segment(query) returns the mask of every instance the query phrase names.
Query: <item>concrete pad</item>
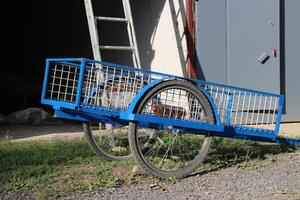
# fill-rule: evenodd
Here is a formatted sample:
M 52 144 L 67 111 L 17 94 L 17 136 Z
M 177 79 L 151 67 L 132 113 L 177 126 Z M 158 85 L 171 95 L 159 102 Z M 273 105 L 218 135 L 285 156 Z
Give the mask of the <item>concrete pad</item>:
M 67 139 L 82 138 L 84 135 L 81 124 L 64 124 L 60 123 L 60 124 L 35 125 L 4 125 L 0 126 L 0 137 L 7 137 L 15 141 L 36 140 L 50 140 L 58 138 L 61 139 Z
M 300 139 L 300 123 L 281 123 L 280 134 L 281 136 L 290 137 L 288 136 L 293 137 L 299 137 Z

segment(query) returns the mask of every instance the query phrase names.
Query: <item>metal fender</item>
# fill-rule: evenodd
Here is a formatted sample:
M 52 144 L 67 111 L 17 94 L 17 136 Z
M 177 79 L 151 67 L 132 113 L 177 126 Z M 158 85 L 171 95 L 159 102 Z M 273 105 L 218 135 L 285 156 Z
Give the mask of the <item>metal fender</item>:
M 216 125 L 222 125 L 221 122 L 219 115 L 218 110 L 215 103 L 214 102 L 214 101 L 209 93 L 202 88 L 198 86 L 197 86 L 197 82 L 196 81 L 192 81 L 202 93 L 205 95 L 209 102 L 212 108 L 214 116 L 215 116 Z
M 164 79 L 159 79 L 152 82 L 147 85 L 139 91 L 132 101 L 127 111 L 128 112 L 122 112 L 120 116 L 121 119 L 130 120 L 132 119 L 132 116 L 130 115 L 134 114 L 134 110 L 137 105 L 143 96 L 152 88 L 156 85 L 165 81 L 172 80 L 169 78 L 162 78 Z M 214 116 L 215 116 L 216 124 L 217 125 L 221 125 L 221 121 L 219 116 L 217 108 L 211 96 L 202 88 L 198 87 L 198 88 L 207 98 L 212 108 Z M 197 83 L 193 81 L 186 79 L 182 79 L 184 80 L 193 82 L 193 84 L 197 85 Z
M 135 107 L 136 107 L 143 96 L 152 88 L 156 85 L 165 81 L 172 80 L 169 78 L 161 78 L 163 79 L 158 79 L 148 84 L 139 91 L 136 95 L 131 102 L 129 107 L 127 111 L 128 112 L 122 112 L 120 115 L 120 117 L 121 119 L 130 120 L 130 115 L 134 113 L 134 111 Z

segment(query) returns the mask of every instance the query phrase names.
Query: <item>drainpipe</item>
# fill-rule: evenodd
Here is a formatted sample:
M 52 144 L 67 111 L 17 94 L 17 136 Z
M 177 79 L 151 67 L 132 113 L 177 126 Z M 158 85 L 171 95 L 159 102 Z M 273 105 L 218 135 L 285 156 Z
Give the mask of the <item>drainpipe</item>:
M 195 58 L 195 24 L 194 17 L 195 1 L 193 0 L 186 0 L 186 10 L 187 22 L 185 30 L 187 42 L 187 49 L 188 53 L 187 58 L 187 68 L 188 76 L 191 78 L 196 78 Z

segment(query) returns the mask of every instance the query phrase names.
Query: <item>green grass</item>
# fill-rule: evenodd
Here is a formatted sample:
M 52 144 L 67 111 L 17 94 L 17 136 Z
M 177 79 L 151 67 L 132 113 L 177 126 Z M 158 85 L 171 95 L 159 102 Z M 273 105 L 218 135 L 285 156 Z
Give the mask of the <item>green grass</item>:
M 65 141 L 57 140 L 49 142 L 12 142 L 3 138 L 0 142 L 0 194 L 9 194 L 23 190 L 29 190 L 40 198 L 52 196 L 63 196 L 75 192 L 82 192 L 91 191 L 99 187 L 119 187 L 124 185 L 157 183 L 164 184 L 173 183 L 179 180 L 174 179 L 160 180 L 149 176 L 139 169 L 133 160 L 108 162 L 100 159 L 92 153 L 85 140 L 81 140 Z M 214 144 L 209 157 L 204 166 L 199 169 L 198 172 L 234 166 L 238 167 L 252 160 L 263 159 L 273 154 L 277 154 L 286 151 L 292 151 L 295 149 L 282 149 L 279 145 L 224 139 L 215 139 Z
M 6 140 L 0 140 L 0 193 L 6 193 L 15 192 L 21 189 L 28 189 L 34 192 L 41 197 L 53 196 L 54 195 L 59 196 L 76 191 L 78 192 L 92 190 L 97 187 L 116 187 L 126 182 L 126 177 L 122 178 L 113 173 L 113 167 L 118 166 L 130 170 L 135 164 L 133 160 L 118 162 L 110 162 L 101 160 L 93 154 L 84 140 L 77 140 L 66 142 L 58 140 L 50 142 L 25 142 L 17 143 Z
M 248 163 L 254 164 L 250 161 L 256 161 L 263 160 L 274 155 L 287 152 L 295 151 L 296 147 L 291 146 L 287 147 L 272 143 L 264 143 L 252 141 L 237 140 L 231 139 L 216 138 L 210 152 L 210 154 L 206 162 L 206 166 L 211 166 L 211 168 L 224 168 L 228 167 L 235 166 L 239 168 L 242 167 L 246 167 Z

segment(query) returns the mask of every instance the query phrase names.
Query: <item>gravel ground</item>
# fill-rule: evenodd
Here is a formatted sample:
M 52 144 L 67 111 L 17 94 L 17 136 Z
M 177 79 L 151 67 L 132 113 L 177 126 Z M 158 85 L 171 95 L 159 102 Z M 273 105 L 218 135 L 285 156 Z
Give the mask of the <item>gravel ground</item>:
M 183 200 L 216 200 L 239 199 L 246 200 L 250 199 L 261 200 L 300 200 L 300 150 L 296 152 L 277 155 L 262 161 L 252 161 L 244 168 L 231 167 L 201 174 L 197 174 L 181 180 L 174 184 L 164 185 L 155 184 L 147 185 L 137 185 L 128 187 L 114 188 L 100 188 L 95 191 L 83 194 L 76 194 L 65 197 L 55 198 L 51 198 L 47 200 L 75 200 L 79 199 L 90 200 L 116 200 L 120 199 L 125 200 L 139 199 L 148 200 L 166 200 L 170 199 Z M 22 200 L 26 199 L 30 200 L 39 198 L 29 191 L 20 191 L 5 198 L 6 199 Z M 0 194 L 0 198 L 5 194 Z
M 123 199 L 121 200 L 132 199 L 155 199 L 159 200 L 174 199 L 178 200 L 195 199 L 199 200 L 204 199 L 224 200 L 227 199 L 238 199 L 279 200 L 300 199 L 300 151 L 296 153 L 291 153 L 277 156 L 276 158 L 268 159 L 264 161 L 260 161 L 251 167 L 242 169 L 232 168 L 222 169 L 214 172 L 210 172 L 202 175 L 198 174 L 184 179 L 174 184 L 168 185 L 157 185 L 137 186 L 107 189 L 100 189 L 97 191 L 78 196 L 71 196 L 62 198 L 60 199 L 67 200 L 79 199 L 94 200 L 99 199 L 104 200 Z
M 92 192 L 81 195 L 77 194 L 57 199 L 61 200 L 71 200 L 78 199 L 95 200 L 122 199 L 126 200 L 135 199 L 155 199 L 159 200 L 174 199 L 178 200 L 185 199 L 210 199 L 219 200 L 233 199 L 284 200 L 300 200 L 300 152 L 298 149 L 297 153 L 279 155 L 274 159 L 268 159 L 264 161 L 260 161 L 252 167 L 243 169 L 238 169 L 234 167 L 192 176 L 184 179 L 174 184 L 164 185 L 144 185 L 116 188 L 102 188 Z M 75 131 L 79 137 L 82 137 L 81 129 L 76 126 L 67 127 L 67 130 L 64 130 L 65 126 L 48 125 L 46 129 L 41 126 L 35 126 L 30 129 L 26 129 L 29 134 L 24 134 L 24 127 L 10 127 L 6 131 L 5 127 L 0 127 L 0 134 L 5 133 L 15 139 L 31 138 L 40 137 L 32 133 L 41 133 L 40 129 L 44 130 L 43 135 L 47 138 L 53 138 L 52 134 L 59 135 L 71 132 L 73 137 Z M 29 191 L 19 191 L 19 192 L 6 197 L 6 199 L 37 199 L 34 194 Z M 50 128 L 55 126 L 55 131 Z M 5 194 L 0 194 L 0 198 Z

